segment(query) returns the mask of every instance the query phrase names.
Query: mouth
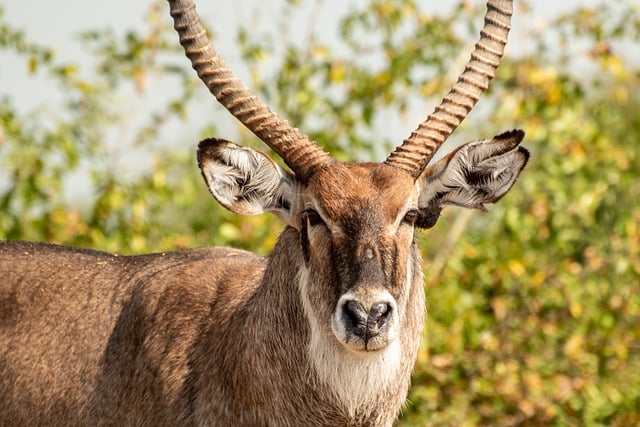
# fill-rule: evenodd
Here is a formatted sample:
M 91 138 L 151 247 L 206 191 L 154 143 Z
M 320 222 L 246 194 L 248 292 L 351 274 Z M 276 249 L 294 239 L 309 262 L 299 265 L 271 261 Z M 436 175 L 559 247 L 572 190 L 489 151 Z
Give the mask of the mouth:
M 392 340 L 389 340 L 387 334 L 380 334 L 373 336 L 361 336 L 363 337 L 352 335 L 343 340 L 339 338 L 342 344 L 349 350 L 356 353 L 374 353 L 382 350 L 389 346 Z

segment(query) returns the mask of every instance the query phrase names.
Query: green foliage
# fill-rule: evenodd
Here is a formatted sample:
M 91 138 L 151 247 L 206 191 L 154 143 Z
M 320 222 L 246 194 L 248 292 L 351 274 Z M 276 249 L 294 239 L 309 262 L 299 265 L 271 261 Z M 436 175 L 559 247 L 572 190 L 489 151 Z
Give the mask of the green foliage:
M 640 43 L 637 7 L 621 1 L 579 8 L 530 30 L 526 36 L 528 53 L 513 45 L 480 108 L 457 133 L 480 139 L 516 126 L 527 130 L 526 146 L 533 152 L 530 164 L 510 194 L 487 214 L 448 210 L 435 228 L 420 236 L 425 262 L 429 317 L 410 396 L 399 425 L 636 425 L 640 423 L 640 161 L 640 117 L 640 68 L 631 53 Z M 9 97 L 0 97 L 0 238 L 50 241 L 126 253 L 157 251 L 210 244 L 244 247 L 267 254 L 283 224 L 269 216 L 237 218 L 210 201 L 193 162 L 193 148 L 167 146 L 167 134 L 190 117 L 198 83 L 186 64 L 171 28 L 163 1 L 151 4 L 144 31 L 119 34 L 109 30 L 90 30 L 79 38 L 94 61 L 90 69 L 59 61 L 49 47 L 36 45 L 0 16 L 0 49 L 17 54 L 31 74 L 47 77 L 62 96 L 64 105 L 20 114 Z M 412 1 L 373 0 L 350 9 L 339 19 L 334 38 L 324 39 L 318 27 L 303 41 L 287 37 L 289 19 L 279 23 L 280 35 L 257 33 L 250 27 L 239 28 L 237 41 L 258 93 L 273 107 L 341 159 L 381 159 L 398 141 L 388 141 L 387 122 L 403 122 L 424 99 L 441 98 L 478 27 L 481 10 L 461 1 L 441 15 L 428 14 Z M 133 121 L 125 107 L 131 98 L 146 98 L 158 82 L 179 88 L 158 102 L 149 115 Z M 282 6 L 284 16 L 298 16 L 310 10 L 306 2 L 289 1 Z M 203 123 L 192 139 L 215 134 L 216 123 Z M 522 6 L 516 13 L 526 16 L 531 11 Z M 76 180 L 86 181 L 86 189 L 78 189 Z M 276 50 L 272 40 L 286 40 Z M 242 138 L 242 143 L 257 144 L 252 138 Z M 69 196 L 84 191 L 79 201 Z

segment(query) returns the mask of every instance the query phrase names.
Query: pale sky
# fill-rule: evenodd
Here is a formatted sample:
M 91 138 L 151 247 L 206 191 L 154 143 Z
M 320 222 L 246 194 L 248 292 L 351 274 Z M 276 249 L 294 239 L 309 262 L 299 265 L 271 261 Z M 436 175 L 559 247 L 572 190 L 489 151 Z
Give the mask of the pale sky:
M 117 34 L 129 29 L 143 28 L 144 18 L 151 2 L 147 0 L 58 0 L 54 1 L 32 0 L 0 0 L 5 16 L 13 26 L 26 31 L 28 39 L 53 48 L 58 62 L 76 61 L 83 64 L 81 44 L 74 38 L 79 32 L 90 29 L 102 29 L 111 27 Z M 257 22 L 265 28 L 276 20 L 285 0 L 195 0 L 201 17 L 216 33 L 215 46 L 222 57 L 245 84 L 249 84 L 244 66 L 236 52 L 236 29 L 238 22 Z M 50 80 L 28 75 L 26 62 L 12 55 L 0 54 L 0 96 L 10 95 L 19 110 L 25 112 L 38 107 L 45 108 L 55 102 Z M 551 17 L 563 10 L 570 10 L 579 4 L 588 5 L 597 4 L 602 0 L 566 0 L 560 1 L 532 0 L 527 3 L 533 8 L 533 13 L 528 16 L 532 21 L 523 22 L 517 11 L 520 2 L 516 1 L 511 33 L 506 55 L 510 54 L 509 49 L 521 51 L 527 44 L 525 28 L 544 28 Z M 401 141 L 412 129 L 413 123 L 419 123 L 440 99 L 426 100 L 416 112 L 406 118 L 409 123 L 384 123 L 387 139 Z M 315 19 L 318 28 L 333 28 L 337 9 L 356 4 L 364 0 L 323 1 L 321 6 L 314 7 Z M 437 12 L 449 3 L 441 1 L 424 1 L 423 10 Z M 303 32 L 306 20 L 292 26 L 289 36 L 294 40 Z M 224 126 L 235 126 L 234 121 L 221 118 L 218 122 L 225 131 Z M 160 103 L 170 97 L 160 93 L 154 93 Z M 145 106 L 141 106 L 136 114 L 145 114 Z M 481 0 L 472 0 L 478 4 L 485 3 Z M 199 120 L 197 113 L 191 120 Z M 323 35 L 332 33 L 328 29 Z M 168 17 L 168 5 L 165 9 Z
M 77 59 L 82 53 L 80 45 L 73 36 L 84 30 L 111 27 L 117 32 L 132 28 L 140 28 L 150 3 L 146 0 L 58 0 L 54 1 L 32 0 L 0 0 L 6 18 L 16 27 L 25 30 L 30 40 L 53 47 L 58 58 L 63 61 Z M 246 22 L 257 13 L 261 15 L 260 21 L 263 26 L 275 20 L 284 0 L 198 0 L 197 6 L 202 18 L 217 33 L 216 47 L 229 65 L 234 69 L 234 63 L 240 59 L 233 54 L 235 45 L 235 28 L 240 21 Z M 46 87 L 26 76 L 26 64 L 6 55 L 0 55 L 0 94 L 8 94 L 17 99 L 19 107 L 33 106 L 36 99 L 41 99 L 41 90 L 46 91 Z M 598 0 L 567 0 L 559 1 L 539 0 L 529 2 L 534 9 L 532 25 L 544 25 L 548 17 L 579 4 L 585 5 L 598 3 Z M 319 13 L 319 21 L 330 26 L 336 8 L 343 8 L 349 4 L 356 4 L 363 0 L 339 1 L 328 1 L 315 11 Z M 513 26 L 509 45 L 516 45 L 523 34 L 519 29 L 526 25 L 519 20 L 516 1 L 516 12 L 513 19 Z M 434 12 L 442 8 L 442 1 L 425 2 L 425 9 L 433 8 Z M 294 25 L 291 37 L 296 38 Z M 303 22 L 298 30 L 303 31 Z M 473 0 L 479 4 L 482 0 Z

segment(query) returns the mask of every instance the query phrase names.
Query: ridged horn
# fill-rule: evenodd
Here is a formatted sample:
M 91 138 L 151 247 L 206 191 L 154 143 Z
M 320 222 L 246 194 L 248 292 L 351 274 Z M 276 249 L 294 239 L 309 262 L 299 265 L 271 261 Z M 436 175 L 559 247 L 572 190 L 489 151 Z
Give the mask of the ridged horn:
M 170 13 L 174 21 L 174 27 L 179 36 L 180 42 L 199 77 L 220 103 L 248 129 L 276 152 L 299 178 L 305 180 L 318 168 L 333 161 L 330 155 L 285 120 L 281 119 L 248 90 L 233 74 L 214 50 L 201 23 L 193 0 L 168 0 L 170 7 Z
M 407 171 L 417 179 L 435 153 L 459 125 L 475 105 L 483 93 L 487 90 L 489 83 L 493 78 L 502 57 L 507 40 L 513 8 L 513 0 L 489 0 L 479 41 L 476 44 L 469 61 L 456 83 L 431 115 L 414 130 L 409 137 L 388 156 L 386 163 Z

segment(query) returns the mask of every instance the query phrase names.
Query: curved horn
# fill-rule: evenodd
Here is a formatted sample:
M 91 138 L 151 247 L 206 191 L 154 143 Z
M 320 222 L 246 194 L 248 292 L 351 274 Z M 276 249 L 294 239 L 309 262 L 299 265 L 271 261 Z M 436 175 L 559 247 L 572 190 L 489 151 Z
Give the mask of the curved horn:
M 248 90 L 233 74 L 214 50 L 201 23 L 193 0 L 169 0 L 171 16 L 174 20 L 174 28 L 179 33 L 180 42 L 198 75 L 210 91 L 223 106 L 246 127 L 283 158 L 284 162 L 304 181 L 319 167 L 333 161 L 330 155 L 289 123 L 281 119 Z
M 407 171 L 417 179 L 435 153 L 464 119 L 488 87 L 503 54 L 509 30 L 513 4 L 513 0 L 489 0 L 480 39 L 476 44 L 469 61 L 456 83 L 431 115 L 398 147 L 393 151 L 384 162 Z

